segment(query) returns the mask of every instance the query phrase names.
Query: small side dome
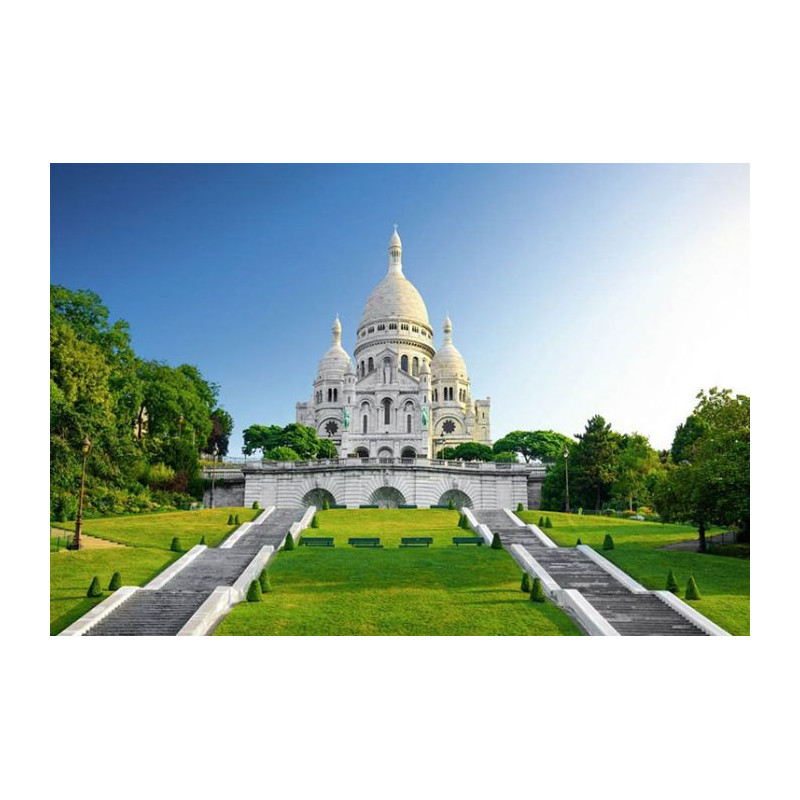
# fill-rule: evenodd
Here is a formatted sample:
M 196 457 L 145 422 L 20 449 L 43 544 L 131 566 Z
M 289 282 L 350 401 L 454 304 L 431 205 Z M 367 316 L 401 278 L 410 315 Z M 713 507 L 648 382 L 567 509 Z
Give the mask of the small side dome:
M 450 319 L 446 316 L 443 328 L 444 334 L 444 344 L 436 352 L 431 364 L 432 370 L 436 379 L 445 377 L 450 378 L 457 377 L 467 380 L 467 371 L 464 359 L 451 340 L 453 327 Z
M 332 327 L 333 340 L 331 346 L 325 353 L 319 363 L 318 372 L 321 377 L 331 376 L 344 374 L 351 365 L 350 358 L 341 345 L 341 324 L 337 316 Z

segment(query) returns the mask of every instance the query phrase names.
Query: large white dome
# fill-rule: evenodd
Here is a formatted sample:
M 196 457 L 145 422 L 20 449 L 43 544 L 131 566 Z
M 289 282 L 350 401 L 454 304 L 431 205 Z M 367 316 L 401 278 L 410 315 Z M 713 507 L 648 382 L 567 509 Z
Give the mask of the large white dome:
M 420 324 L 430 328 L 428 313 L 424 302 L 418 291 L 402 272 L 401 254 L 402 250 L 400 238 L 395 228 L 390 241 L 389 251 L 390 255 L 389 269 L 385 277 L 372 292 L 366 302 L 359 325 L 359 329 L 366 324 L 393 318 L 400 318 Z

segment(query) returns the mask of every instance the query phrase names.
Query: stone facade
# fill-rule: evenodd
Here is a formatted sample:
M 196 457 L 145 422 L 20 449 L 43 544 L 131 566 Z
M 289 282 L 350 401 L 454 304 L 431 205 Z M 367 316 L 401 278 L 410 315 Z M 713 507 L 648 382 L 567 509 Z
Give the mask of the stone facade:
M 356 332 L 355 365 L 341 344 L 342 326 L 337 316 L 332 329 L 333 341 L 319 363 L 311 400 L 296 404 L 296 421 L 315 428 L 320 436 L 334 440 L 341 458 L 433 458 L 441 448 L 473 441 L 490 445 L 490 399 L 472 399 L 469 378 L 464 360 L 453 342 L 453 325 L 448 317 L 443 324 L 444 342 L 437 352 L 434 346 L 434 337 L 424 302 L 416 289 L 403 274 L 401 241 L 396 229 L 389 242 L 389 267 L 386 275 L 368 298 Z

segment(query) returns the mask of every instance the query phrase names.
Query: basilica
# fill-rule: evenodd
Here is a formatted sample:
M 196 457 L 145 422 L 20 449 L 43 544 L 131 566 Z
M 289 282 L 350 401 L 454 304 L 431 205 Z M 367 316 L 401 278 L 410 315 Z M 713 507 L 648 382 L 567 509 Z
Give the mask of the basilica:
M 388 271 L 366 301 L 357 329 L 353 361 L 342 346 L 342 326 L 338 318 L 333 322 L 333 341 L 319 363 L 310 401 L 296 404 L 296 421 L 315 428 L 319 436 L 334 440 L 340 457 L 424 459 L 435 458 L 442 449 L 466 442 L 478 442 L 490 445 L 490 400 L 473 398 L 465 361 L 453 342 L 453 325 L 449 318 L 444 319 L 442 346 L 435 349 L 433 332 L 422 296 L 403 273 L 401 240 L 395 228 L 389 243 Z

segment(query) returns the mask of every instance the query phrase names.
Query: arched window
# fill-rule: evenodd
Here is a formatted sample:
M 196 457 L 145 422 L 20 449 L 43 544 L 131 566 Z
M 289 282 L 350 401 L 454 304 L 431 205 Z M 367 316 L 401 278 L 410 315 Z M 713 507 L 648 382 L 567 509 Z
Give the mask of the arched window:
M 362 378 L 366 373 L 365 372 L 365 363 L 362 359 L 360 366 L 361 370 L 361 374 Z
M 433 402 L 438 402 L 438 389 L 434 389 L 433 392 Z
M 363 416 L 362 425 L 362 433 L 365 434 L 368 432 L 368 417 L 366 414 Z
M 388 397 L 382 401 L 382 405 L 384 410 L 384 424 L 389 425 L 391 421 L 391 401 Z
M 411 433 L 412 431 L 412 415 L 408 414 L 406 419 L 407 425 L 406 424 L 407 429 L 407 433 Z
M 333 390 L 333 401 L 336 402 L 338 401 L 338 390 L 339 389 L 335 388 Z
M 418 357 L 414 357 L 412 361 L 412 375 L 417 376 L 418 376 L 419 372 L 419 361 Z
M 408 372 L 408 368 L 409 362 L 407 355 L 402 355 L 400 363 L 400 369 L 405 372 Z
M 368 360 L 368 371 L 370 372 L 374 371 L 374 362 L 372 357 L 371 356 Z
M 332 390 L 329 388 L 327 391 L 327 401 L 330 402 L 331 402 L 332 394 Z

